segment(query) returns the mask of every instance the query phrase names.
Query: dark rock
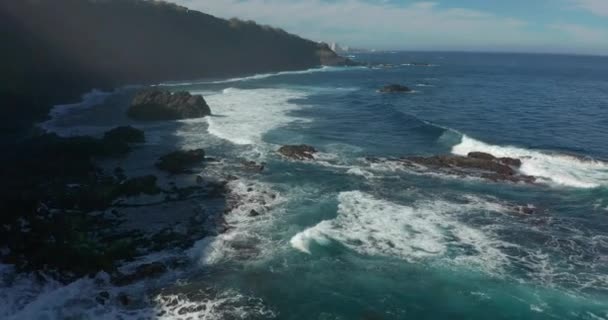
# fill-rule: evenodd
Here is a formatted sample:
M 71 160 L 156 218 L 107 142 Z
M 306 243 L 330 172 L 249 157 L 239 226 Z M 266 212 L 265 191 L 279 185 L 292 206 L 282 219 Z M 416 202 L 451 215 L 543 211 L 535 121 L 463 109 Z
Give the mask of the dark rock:
M 158 179 L 153 175 L 148 175 L 146 176 L 138 177 L 127 180 L 119 185 L 118 189 L 118 193 L 123 196 L 133 196 L 137 195 L 144 194 L 152 195 L 160 193 L 160 190 L 156 183 Z
M 120 126 L 122 127 L 117 127 L 105 133 L 103 139 L 107 141 L 120 141 L 128 143 L 145 143 L 145 136 L 143 131 L 129 126 Z
M 379 90 L 380 92 L 385 93 L 396 93 L 409 92 L 412 90 L 411 89 L 405 86 L 397 84 L 391 84 L 386 86 L 385 86 Z
M 529 205 L 521 206 L 516 206 L 515 209 L 518 213 L 528 215 L 534 214 L 537 212 L 537 208 L 533 205 L 527 204 Z
M 122 127 L 118 127 L 106 132 L 100 142 L 99 150 L 102 156 L 108 156 L 121 155 L 130 152 L 130 144 L 137 143 L 141 143 L 145 142 L 144 131 L 128 126 L 124 126 Z
M 265 163 L 261 163 L 259 164 L 253 161 L 243 161 L 242 164 L 245 169 L 249 171 L 258 172 L 262 172 L 265 168 Z
M 515 170 L 508 166 L 492 160 L 447 155 L 445 156 L 421 157 L 411 157 L 406 159 L 418 164 L 429 166 L 449 168 L 459 168 L 479 170 L 488 171 L 502 175 L 511 176 L 515 174 Z
M 314 159 L 314 154 L 318 152 L 314 147 L 306 145 L 286 145 L 279 148 L 278 152 L 284 156 L 290 158 L 298 160 L 310 160 Z
M 327 66 L 356 66 L 361 64 L 339 55 L 330 48 L 328 44 L 324 43 L 319 43 L 318 46 L 317 54 L 319 58 L 322 65 Z
M 490 154 L 479 152 L 471 152 L 466 157 L 450 155 L 435 156 L 429 157 L 407 157 L 400 160 L 406 164 L 414 164 L 445 171 L 455 174 L 476 176 L 493 181 L 503 181 L 531 183 L 535 182 L 537 178 L 518 173 L 513 167 L 518 167 L 521 163 L 520 159 L 506 158 L 497 158 Z
M 471 152 L 466 155 L 470 158 L 486 160 L 492 160 L 490 161 L 496 160 L 496 157 L 488 153 L 480 152 Z
M 127 179 L 124 169 L 120 167 L 116 167 L 114 170 L 114 177 L 119 181 L 123 181 Z
M 158 262 L 153 263 L 145 264 L 138 266 L 134 272 L 130 274 L 120 274 L 116 276 L 112 279 L 112 283 L 119 286 L 122 286 L 146 279 L 155 278 L 165 273 L 167 270 L 166 266 L 162 263 Z
M 194 150 L 184 150 L 176 151 L 161 157 L 156 164 L 157 168 L 174 174 L 186 172 L 188 168 L 201 162 L 205 159 L 205 153 L 203 149 L 196 149 Z
M 261 214 L 257 211 L 253 209 L 249 212 L 249 216 L 251 217 L 255 217 L 260 215 Z
M 95 299 L 99 304 L 104 305 L 110 297 L 110 294 L 106 291 L 102 291 L 97 295 Z
M 158 120 L 174 120 L 181 119 L 198 118 L 210 115 L 211 113 L 210 109 L 203 97 L 199 95 L 192 95 L 187 92 L 180 92 L 172 93 L 168 91 L 164 91 L 153 89 L 139 92 L 134 98 L 128 111 L 129 117 L 139 120 L 157 121 Z
M 132 300 L 130 296 L 123 292 L 122 292 L 118 294 L 117 299 L 120 304 L 124 306 L 129 306 L 127 305 L 131 304 Z
M 507 157 L 503 157 L 498 159 L 499 161 L 500 162 L 506 165 L 519 168 L 519 166 L 520 168 L 522 163 L 520 159 L 511 158 Z
M 497 161 L 498 162 L 502 164 L 518 168 L 519 167 L 521 166 L 521 161 L 522 160 L 513 158 L 507 157 L 498 158 L 488 153 L 480 152 L 470 152 L 467 156 L 470 158 L 485 160 Z

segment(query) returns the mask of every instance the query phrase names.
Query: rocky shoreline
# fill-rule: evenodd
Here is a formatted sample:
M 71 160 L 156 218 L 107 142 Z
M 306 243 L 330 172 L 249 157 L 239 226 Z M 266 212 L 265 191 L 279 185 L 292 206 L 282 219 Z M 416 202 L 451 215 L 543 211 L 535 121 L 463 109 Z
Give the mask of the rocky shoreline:
M 224 215 L 238 210 L 250 219 L 265 215 L 269 203 L 276 200 L 277 195 L 265 191 L 261 198 L 250 195 L 254 191 L 250 186 L 240 193 L 231 189 L 238 177 L 209 178 L 193 168 L 204 167 L 210 160 L 203 149 L 176 150 L 142 165 L 150 168 L 154 174 L 132 176 L 122 168 L 102 169 L 98 163 L 107 159 L 123 158 L 146 141 L 145 132 L 130 126 L 120 126 L 105 132 L 101 138 L 84 136 L 62 137 L 47 133 L 20 141 L 12 156 L 3 159 L 0 170 L 6 178 L 7 192 L 0 194 L 0 210 L 6 213 L 0 222 L 0 263 L 15 265 L 17 272 L 32 272 L 47 275 L 65 284 L 83 277 L 94 277 L 101 272 L 108 274 L 110 283 L 118 287 L 161 276 L 169 270 L 188 264 L 183 259 L 175 258 L 138 264 L 128 272 L 120 270 L 120 266 L 149 254 L 172 248 L 188 249 L 205 237 L 218 235 L 232 228 L 225 223 Z M 417 168 L 498 182 L 534 184 L 536 179 L 520 173 L 521 159 L 495 157 L 488 153 L 473 152 L 465 156 L 443 155 L 426 157 L 412 156 L 395 159 L 367 158 L 368 163 L 392 162 L 408 168 Z M 136 95 L 128 112 L 129 116 L 139 121 L 159 121 L 209 116 L 212 112 L 203 97 L 184 93 L 171 93 L 155 89 L 142 91 Z M 311 145 L 283 145 L 275 151 L 284 158 L 295 161 L 315 161 L 319 151 Z M 158 228 L 147 228 L 130 224 L 127 216 L 135 214 L 148 223 L 152 212 L 166 213 L 169 205 L 177 209 L 169 216 L 177 214 L 179 219 L 166 218 L 157 224 Z M 262 173 L 267 164 L 243 160 L 240 169 L 247 173 Z M 200 202 L 217 204 L 213 210 L 183 210 L 179 207 L 195 206 Z M 513 206 L 514 213 L 529 214 L 537 212 L 533 205 Z M 181 176 L 190 177 L 191 183 L 178 186 L 174 179 Z M 108 292 L 100 292 L 96 300 L 103 305 L 109 298 Z M 133 299 L 128 296 L 116 297 L 122 305 L 128 305 Z
M 204 178 L 190 169 L 194 166 L 204 166 L 208 160 L 203 149 L 174 151 L 141 166 L 150 168 L 151 175 L 132 176 L 121 167 L 103 169 L 99 163 L 109 160 L 126 158 L 131 151 L 146 141 L 145 132 L 130 126 L 121 126 L 105 132 L 101 138 L 85 136 L 61 137 L 52 133 L 45 133 L 21 140 L 13 149 L 12 155 L 1 158 L 0 172 L 5 179 L 6 192 L 0 193 L 0 209 L 4 213 L 0 219 L 0 263 L 14 265 L 18 272 L 33 272 L 44 274 L 64 283 L 103 272 L 110 274 L 112 283 L 122 285 L 161 274 L 167 269 L 164 263 L 141 264 L 132 274 L 119 273 L 118 266 L 144 255 L 170 248 L 189 248 L 197 241 L 209 235 L 213 235 L 223 228 L 221 214 L 225 210 L 228 179 Z M 172 120 L 176 114 L 180 119 L 209 115 L 210 111 L 202 97 L 181 93 L 173 94 L 156 90 L 143 90 L 133 99 L 132 108 L 149 115 L 160 110 Z M 216 202 L 217 212 L 184 210 L 183 221 L 175 221 L 152 230 L 129 224 L 129 211 L 159 211 L 167 206 L 197 207 L 197 202 Z M 174 181 L 180 175 L 192 175 L 191 183 L 177 185 Z M 159 175 L 169 175 L 162 180 Z M 153 121 L 148 118 L 140 120 Z

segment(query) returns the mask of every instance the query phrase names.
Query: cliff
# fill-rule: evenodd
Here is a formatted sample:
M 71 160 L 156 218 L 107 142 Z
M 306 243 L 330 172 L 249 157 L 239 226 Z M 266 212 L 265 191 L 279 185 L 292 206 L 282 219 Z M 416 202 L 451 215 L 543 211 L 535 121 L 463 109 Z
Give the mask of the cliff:
M 46 117 L 50 105 L 75 101 L 80 94 L 92 88 L 109 88 L 127 84 L 151 83 L 172 80 L 180 80 L 310 68 L 324 64 L 349 64 L 348 60 L 338 56 L 325 45 L 306 40 L 281 30 L 247 21 L 221 19 L 166 2 L 139 0 L 32 0 L 14 1 L 0 1 L 0 29 L 4 37 L 0 53 L 0 115 L 3 119 L 2 132 L 9 132 Z

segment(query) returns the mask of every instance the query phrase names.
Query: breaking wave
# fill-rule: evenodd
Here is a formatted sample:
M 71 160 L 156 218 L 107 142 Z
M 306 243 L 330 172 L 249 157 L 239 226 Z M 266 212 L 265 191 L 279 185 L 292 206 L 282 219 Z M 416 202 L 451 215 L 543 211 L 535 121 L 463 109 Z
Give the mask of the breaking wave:
M 476 151 L 488 153 L 498 157 L 509 157 L 521 159 L 522 163 L 520 170 L 523 174 L 534 176 L 547 183 L 557 185 L 578 188 L 595 188 L 608 185 L 608 164 L 604 162 L 592 160 L 582 159 L 574 156 L 548 153 L 516 147 L 508 146 L 500 146 L 488 144 L 463 135 L 460 143 L 454 146 L 451 151 L 453 154 L 465 156 L 470 152 Z

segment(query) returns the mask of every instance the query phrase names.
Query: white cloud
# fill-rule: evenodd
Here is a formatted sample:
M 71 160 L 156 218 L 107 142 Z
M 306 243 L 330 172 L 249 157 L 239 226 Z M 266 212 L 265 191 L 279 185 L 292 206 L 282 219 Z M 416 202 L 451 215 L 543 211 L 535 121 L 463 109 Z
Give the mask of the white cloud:
M 412 42 L 430 45 L 436 44 L 465 46 L 477 43 L 490 43 L 515 41 L 519 42 L 526 37 L 522 29 L 527 23 L 516 19 L 499 17 L 490 13 L 463 8 L 441 9 L 437 2 L 416 2 L 408 6 L 399 6 L 388 3 L 372 3 L 361 0 L 340 0 L 331 2 L 320 0 L 296 1 L 274 0 L 177 0 L 183 5 L 225 18 L 236 17 L 255 20 L 261 23 L 274 25 L 315 40 L 334 40 L 356 45 L 373 45 L 391 47 L 403 47 Z
M 599 16 L 604 16 L 608 17 L 608 0 L 574 0 L 574 4 L 579 7 L 592 13 Z
M 185 6 L 225 18 L 237 17 L 284 28 L 289 31 L 314 40 L 325 41 L 336 41 L 347 45 L 374 48 L 407 49 L 494 50 L 509 50 L 542 51 L 546 48 L 563 48 L 569 42 L 564 40 L 565 34 L 576 38 L 578 47 L 595 51 L 599 49 L 608 52 L 608 38 L 598 42 L 598 32 L 592 30 L 583 37 L 577 37 L 586 31 L 582 29 L 575 31 L 572 26 L 552 26 L 548 28 L 511 17 L 505 17 L 494 13 L 466 8 L 447 8 L 434 1 L 424 1 L 414 2 L 407 5 L 398 5 L 388 1 L 371 2 L 364 0 L 173 0 Z M 589 2 L 608 3 L 608 0 L 573 0 L 571 1 Z
M 573 41 L 578 42 L 589 43 L 598 42 L 602 42 L 606 43 L 608 38 L 608 31 L 600 29 L 592 28 L 575 24 L 555 24 L 548 26 L 551 28 L 567 34 Z

